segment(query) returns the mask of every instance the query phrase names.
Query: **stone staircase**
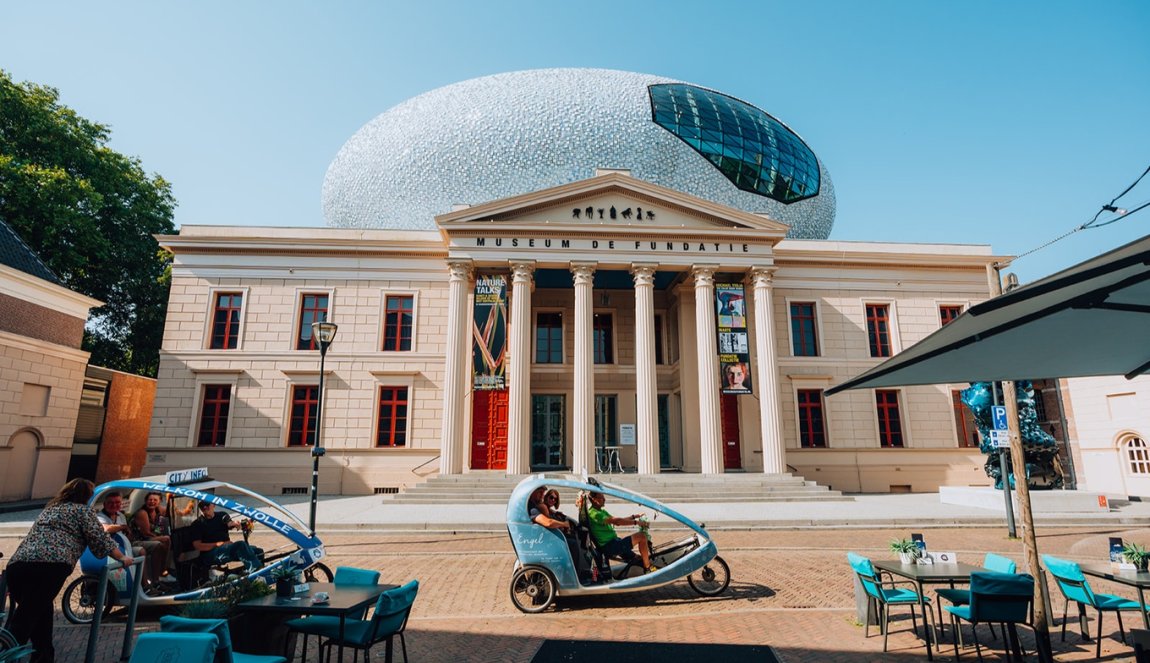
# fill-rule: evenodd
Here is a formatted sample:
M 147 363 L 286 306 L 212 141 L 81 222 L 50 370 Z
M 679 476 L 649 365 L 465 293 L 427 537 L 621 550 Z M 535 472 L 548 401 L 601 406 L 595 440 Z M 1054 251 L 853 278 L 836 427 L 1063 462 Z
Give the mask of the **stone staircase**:
M 595 474 L 597 479 L 643 494 L 665 503 L 761 503 L 854 501 L 853 497 L 790 474 L 732 473 L 720 475 L 709 475 L 678 473 L 666 473 L 654 475 L 620 474 Z M 505 504 L 512 490 L 524 477 L 495 472 L 477 472 L 435 477 L 423 483 L 414 485 L 397 494 L 384 497 L 385 502 L 412 504 Z M 560 489 L 563 505 L 573 505 L 576 492 L 566 489 Z M 556 478 L 576 478 L 566 473 L 547 474 Z

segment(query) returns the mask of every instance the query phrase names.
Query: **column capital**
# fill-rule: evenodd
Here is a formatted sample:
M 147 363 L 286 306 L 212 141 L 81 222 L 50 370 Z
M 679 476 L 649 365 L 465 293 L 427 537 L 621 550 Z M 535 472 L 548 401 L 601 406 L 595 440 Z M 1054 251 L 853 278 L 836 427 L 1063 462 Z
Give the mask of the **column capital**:
M 512 272 L 512 279 L 514 283 L 531 283 L 536 264 L 535 260 L 514 260 L 516 261 L 508 261 Z
M 711 287 L 714 283 L 714 276 L 718 268 L 718 265 L 708 264 L 692 265 L 691 273 L 694 277 L 696 287 Z
M 447 264 L 450 274 L 450 279 L 454 281 L 470 281 L 473 275 L 474 267 L 473 262 L 469 259 L 448 259 Z
M 598 263 L 592 262 L 570 262 L 570 270 L 574 276 L 575 285 L 592 285 L 595 271 Z
M 658 263 L 632 263 L 631 270 L 636 287 L 645 286 L 654 286 L 654 276 L 657 270 Z
M 748 273 L 754 287 L 771 287 L 773 283 L 773 274 L 777 271 L 777 267 L 773 266 L 767 267 L 757 266 L 750 269 Z

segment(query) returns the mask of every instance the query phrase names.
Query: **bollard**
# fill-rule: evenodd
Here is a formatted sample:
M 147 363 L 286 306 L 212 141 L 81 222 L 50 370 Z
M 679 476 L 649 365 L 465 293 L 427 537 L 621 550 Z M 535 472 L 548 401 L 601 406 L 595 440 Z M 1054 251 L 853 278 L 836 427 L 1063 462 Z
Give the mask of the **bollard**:
M 99 632 L 105 604 L 108 599 L 107 595 L 108 573 L 110 569 L 120 568 L 123 564 L 113 560 L 101 568 L 97 579 L 98 585 L 96 593 L 94 614 L 89 633 L 85 657 L 85 663 L 95 663 Z M 142 568 L 134 573 L 128 589 L 132 594 L 129 604 L 129 612 L 122 652 L 121 661 L 127 661 L 130 656 L 137 607 L 143 573 Z M 141 565 L 147 557 L 142 556 L 138 558 L 132 558 L 128 565 L 132 566 Z

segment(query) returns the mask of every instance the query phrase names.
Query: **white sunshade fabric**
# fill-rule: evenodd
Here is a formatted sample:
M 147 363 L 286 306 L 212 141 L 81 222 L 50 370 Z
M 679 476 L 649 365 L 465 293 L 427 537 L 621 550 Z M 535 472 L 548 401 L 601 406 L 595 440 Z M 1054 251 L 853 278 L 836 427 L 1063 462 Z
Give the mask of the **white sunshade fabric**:
M 874 368 L 827 391 L 828 395 L 850 389 L 968 382 L 1115 375 L 1133 377 L 1150 372 L 1150 235 L 1134 242 L 976 306 L 910 348 Z

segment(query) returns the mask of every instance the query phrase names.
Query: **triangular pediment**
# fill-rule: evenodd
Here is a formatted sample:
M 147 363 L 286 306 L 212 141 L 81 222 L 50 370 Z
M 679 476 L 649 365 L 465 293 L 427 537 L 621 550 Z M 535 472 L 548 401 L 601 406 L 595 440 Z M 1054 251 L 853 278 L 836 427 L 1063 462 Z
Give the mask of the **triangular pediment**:
M 557 229 L 619 231 L 670 229 L 715 231 L 752 229 L 768 236 L 775 235 L 781 239 L 789 229 L 787 225 L 764 217 L 728 207 L 618 173 L 610 173 L 589 179 L 462 209 L 437 217 L 436 222 L 444 232 L 471 227 L 478 223 L 505 227 L 509 230 L 520 227 Z

